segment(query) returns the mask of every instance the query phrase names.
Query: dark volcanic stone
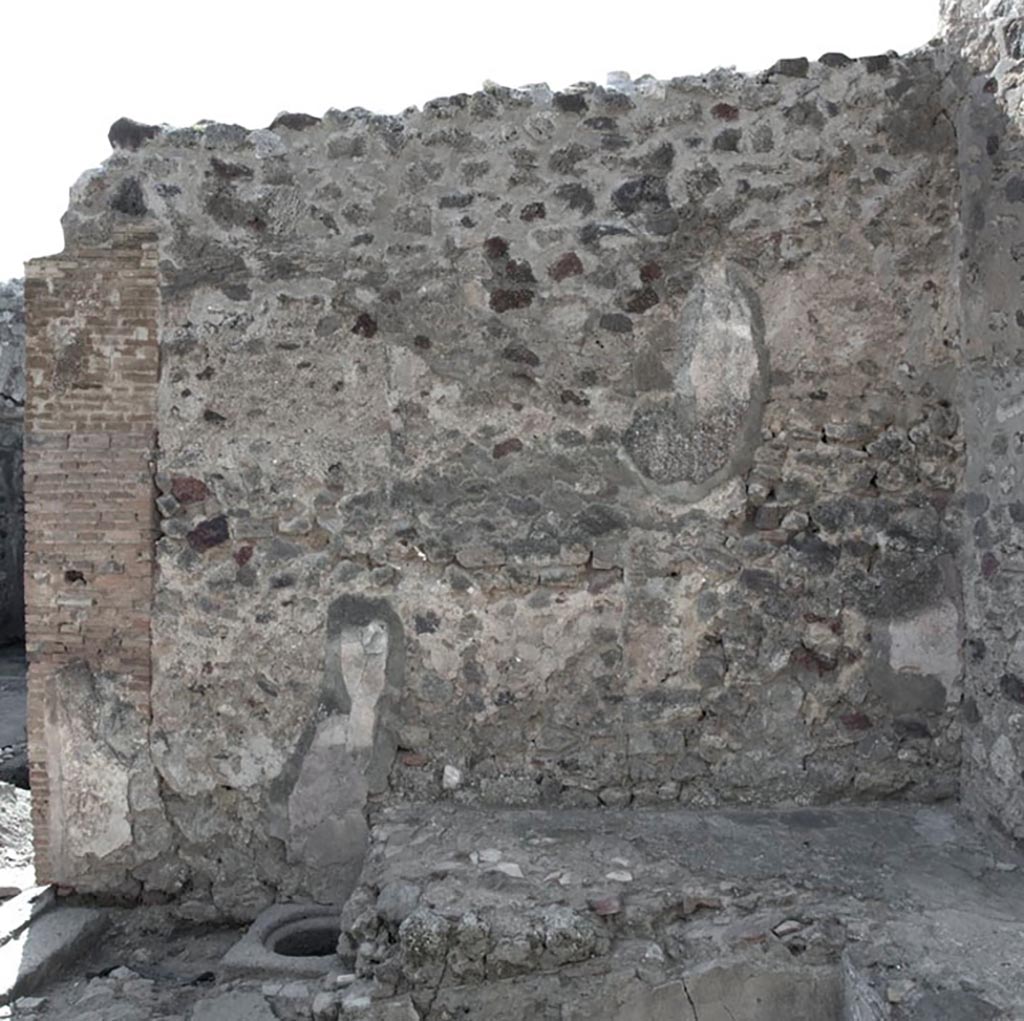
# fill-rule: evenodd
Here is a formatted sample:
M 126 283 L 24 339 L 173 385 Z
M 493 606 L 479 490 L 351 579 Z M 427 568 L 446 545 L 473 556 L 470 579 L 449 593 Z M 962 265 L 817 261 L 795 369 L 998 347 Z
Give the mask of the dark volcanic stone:
M 490 306 L 498 314 L 511 310 L 529 306 L 534 301 L 534 292 L 526 289 L 506 290 L 505 288 L 493 291 L 490 297 Z
M 439 208 L 444 209 L 454 209 L 466 208 L 474 202 L 474 194 L 453 194 L 444 196 L 439 199 Z
M 901 718 L 894 721 L 894 728 L 895 732 L 899 738 L 908 740 L 923 739 L 930 738 L 931 734 L 927 724 L 920 720 L 907 718 Z
M 208 488 L 202 480 L 188 476 L 174 476 L 171 481 L 171 494 L 182 504 L 201 502 L 208 498 L 210 494 Z
M 536 281 L 529 263 L 525 260 L 509 260 L 504 269 L 503 274 L 508 280 L 520 283 L 535 283 Z
M 712 147 L 714 151 L 729 152 L 737 152 L 742 135 L 740 129 L 728 129 L 719 133 L 713 140 Z
M 554 107 L 563 112 L 584 113 L 588 111 L 588 105 L 584 95 L 577 93 L 556 93 L 553 98 Z
M 228 522 L 226 516 L 221 515 L 201 522 L 186 536 L 192 549 L 199 551 L 204 551 L 227 542 L 229 538 Z
M 627 235 L 631 233 L 627 228 L 613 224 L 603 223 L 588 223 L 581 228 L 579 234 L 580 241 L 585 244 L 595 244 L 605 237 Z
M 1005 186 L 1004 191 L 1006 198 L 1009 202 L 1017 203 L 1024 202 L 1024 178 L 1017 176 L 1013 176 L 1007 182 Z
M 631 292 L 627 297 L 624 306 L 627 311 L 636 314 L 641 314 L 659 303 L 660 298 L 656 291 L 648 285 Z
M 117 191 L 111 201 L 111 208 L 118 212 L 135 217 L 144 216 L 147 211 L 142 187 L 137 179 L 132 176 L 123 180 L 120 184 Z
M 211 168 L 215 175 L 223 180 L 250 179 L 255 175 L 253 169 L 245 165 L 226 162 L 216 157 L 211 157 Z
M 1024 704 L 1024 681 L 1017 675 L 1013 673 L 1006 673 L 1000 679 L 999 685 L 1001 693 L 1008 699 L 1020 704 Z
M 799 58 L 785 59 L 781 59 L 771 68 L 771 73 L 792 77 L 806 77 L 809 67 L 809 63 L 808 59 L 804 57 Z
M 136 150 L 147 140 L 155 137 L 162 131 L 158 126 L 141 123 L 128 118 L 122 117 L 115 121 L 111 126 L 108 132 L 108 140 L 112 148 Z
M 969 697 L 964 700 L 962 708 L 962 715 L 965 722 L 970 725 L 975 725 L 980 721 L 981 717 L 976 700 L 974 697 Z
M 495 445 L 492 452 L 493 459 L 500 459 L 513 453 L 521 451 L 523 447 L 522 441 L 515 437 L 511 437 Z
M 643 206 L 652 206 L 656 208 L 666 208 L 669 204 L 665 181 L 660 177 L 651 174 L 627 181 L 612 192 L 612 203 L 617 209 L 628 214 L 635 212 Z
M 503 238 L 495 236 L 489 238 L 484 241 L 484 249 L 486 257 L 490 259 L 498 259 L 508 254 L 508 242 Z
M 526 346 L 520 343 L 514 343 L 507 346 L 502 352 L 502 356 L 507 360 L 517 363 L 535 367 L 541 365 L 541 360 L 535 352 Z
M 548 269 L 548 274 L 554 281 L 561 281 L 571 276 L 583 274 L 584 270 L 581 260 L 575 252 L 568 252 L 558 258 Z
M 428 611 L 427 612 L 414 618 L 415 629 L 417 634 L 427 634 L 436 632 L 440 624 L 440 617 L 435 611 Z
M 274 130 L 280 127 L 292 130 L 300 131 L 320 124 L 321 118 L 311 115 L 303 113 L 282 113 L 276 117 L 270 126 L 270 130 Z
M 593 195 L 589 189 L 578 183 L 560 185 L 555 191 L 555 195 L 567 203 L 569 208 L 577 211 L 584 216 L 588 215 L 595 209 L 595 201 Z
M 860 58 L 868 73 L 880 73 L 888 70 L 891 65 L 891 58 L 887 55 L 875 55 Z
M 599 326 L 603 329 L 615 333 L 627 333 L 632 332 L 633 328 L 632 320 L 628 316 L 618 313 L 608 313 L 601 315 L 599 322 Z
M 363 336 L 369 339 L 376 335 L 378 328 L 376 320 L 369 314 L 364 312 L 358 316 L 351 332 L 355 334 Z

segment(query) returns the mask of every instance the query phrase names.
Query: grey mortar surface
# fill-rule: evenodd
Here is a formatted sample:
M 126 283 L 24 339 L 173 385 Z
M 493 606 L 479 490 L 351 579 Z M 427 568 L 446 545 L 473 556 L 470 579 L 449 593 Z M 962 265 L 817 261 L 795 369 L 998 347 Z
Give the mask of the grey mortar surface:
M 89 1005 L 94 1021 L 205 1017 L 199 1004 L 236 995 L 263 998 L 283 1016 L 308 1017 L 315 996 L 364 1019 L 486 1017 L 499 1021 L 593 1017 L 621 1021 L 661 1015 L 628 1012 L 654 998 L 705 990 L 724 977 L 739 985 L 755 976 L 788 976 L 818 982 L 821 995 L 833 995 L 843 968 L 874 996 L 893 1021 L 1012 1019 L 1024 1018 L 1024 976 L 1020 950 L 1024 919 L 1024 856 L 981 839 L 967 822 L 943 808 L 910 807 L 711 811 L 490 810 L 452 807 L 389 810 L 374 824 L 368 866 L 341 920 L 357 955 L 355 970 L 338 988 L 343 962 L 323 982 L 237 979 L 212 983 L 219 956 L 237 936 L 237 930 L 189 928 L 166 907 L 114 912 L 112 939 L 47 990 L 40 1018 L 69 1021 Z M 439 942 L 423 941 L 425 927 L 442 933 Z M 125 965 L 135 974 L 109 972 Z M 374 1005 L 356 1008 L 368 995 Z

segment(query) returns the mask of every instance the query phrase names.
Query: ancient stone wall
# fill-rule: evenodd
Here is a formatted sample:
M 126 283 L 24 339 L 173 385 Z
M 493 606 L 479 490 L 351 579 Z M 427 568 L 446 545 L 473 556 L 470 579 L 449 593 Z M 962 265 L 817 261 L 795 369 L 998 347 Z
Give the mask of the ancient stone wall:
M 1024 29 L 1021 4 L 1004 3 L 988 6 L 986 20 L 966 23 L 965 60 L 957 69 L 963 97 L 958 116 L 962 193 L 959 286 L 962 300 L 965 366 L 963 401 L 968 455 L 966 486 L 967 531 L 964 564 L 964 585 L 968 627 L 964 721 L 964 803 L 972 813 L 1018 839 L 1024 839 L 1024 638 L 1020 623 L 1024 597 L 1024 475 L 1020 468 L 1024 443 L 1024 301 L 1020 298 L 1021 263 L 1024 258 L 1024 137 L 1024 79 L 1019 70 Z M 964 18 L 970 9 L 953 12 Z
M 898 797 L 927 801 L 956 795 L 960 767 L 962 600 L 958 566 L 964 445 L 956 403 L 961 372 L 958 295 L 951 284 L 958 199 L 956 141 L 946 102 L 944 50 L 895 57 L 786 62 L 758 79 L 728 74 L 558 93 L 493 88 L 392 118 L 356 112 L 281 116 L 267 131 L 212 124 L 161 133 L 124 122 L 113 127 L 114 156 L 77 185 L 66 221 L 67 256 L 36 264 L 34 333 L 45 347 L 74 334 L 67 296 L 85 284 L 84 258 L 112 259 L 124 230 L 153 232 L 158 258 L 160 347 L 154 492 L 162 523 L 153 596 L 151 721 L 122 691 L 143 691 L 144 666 L 105 665 L 91 646 L 64 661 L 36 645 L 36 679 L 51 677 L 50 698 L 87 688 L 96 707 L 83 734 L 119 787 L 97 793 L 115 824 L 66 850 L 62 879 L 177 894 L 201 911 L 247 917 L 278 896 L 343 897 L 362 858 L 365 804 L 401 798 L 578 805 L 818 802 Z M 57 630 L 94 610 L 55 610 L 75 568 L 57 548 L 31 601 Z M 131 544 L 145 585 L 143 432 L 133 450 Z M 153 332 L 138 341 L 140 402 L 150 401 Z M 99 417 L 75 426 L 63 409 L 55 434 L 107 433 Z M 37 385 L 50 387 L 59 363 L 38 364 Z M 100 298 L 99 326 L 122 314 Z M 117 381 L 97 374 L 97 400 Z M 88 784 L 89 765 L 62 785 Z M 69 287 L 51 299 L 50 273 Z
M 966 64 L 960 64 L 960 70 L 972 69 L 976 72 L 986 69 L 991 70 L 1002 57 L 1009 56 L 1013 47 L 1019 47 L 1020 35 L 1020 18 L 1024 7 L 1021 0 L 939 0 L 941 29 L 950 53 L 958 64 L 966 57 Z
M 22 486 L 22 447 L 25 394 L 24 373 L 25 341 L 24 291 L 20 279 L 0 284 L 0 645 L 21 641 L 24 637 L 23 550 L 24 542 L 24 512 Z
M 26 290 L 29 338 L 25 451 L 27 634 L 29 669 L 28 728 L 37 874 L 40 881 L 59 881 L 83 890 L 122 891 L 126 867 L 140 867 L 167 841 L 157 822 L 163 818 L 156 775 L 149 762 L 150 617 L 154 542 L 152 480 L 158 350 L 156 251 L 151 233 L 116 229 L 105 242 L 27 265 Z

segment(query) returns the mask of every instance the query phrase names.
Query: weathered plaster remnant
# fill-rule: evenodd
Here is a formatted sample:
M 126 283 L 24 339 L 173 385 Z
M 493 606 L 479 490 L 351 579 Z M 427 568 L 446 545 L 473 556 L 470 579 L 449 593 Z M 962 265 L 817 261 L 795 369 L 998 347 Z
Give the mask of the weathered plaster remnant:
M 127 697 L 126 678 L 93 673 L 86 663 L 78 660 L 51 678 L 47 695 L 49 714 L 46 753 L 56 810 L 62 818 L 62 827 L 51 839 L 50 849 L 56 869 L 81 891 L 118 889 L 124 886 L 120 873 L 127 861 L 135 865 L 149 861 L 165 849 L 170 837 L 156 777 L 150 761 L 147 719 Z
M 655 394 L 636 411 L 623 439 L 625 450 L 644 476 L 662 484 L 684 483 L 686 495 L 702 495 L 738 469 L 760 438 L 760 418 L 767 379 L 767 358 L 763 346 L 763 320 L 752 293 L 741 285 L 736 268 L 716 267 L 696 283 L 680 314 L 680 338 L 673 359 L 679 363 L 673 370 L 664 368 L 653 353 L 636 367 L 642 388 Z

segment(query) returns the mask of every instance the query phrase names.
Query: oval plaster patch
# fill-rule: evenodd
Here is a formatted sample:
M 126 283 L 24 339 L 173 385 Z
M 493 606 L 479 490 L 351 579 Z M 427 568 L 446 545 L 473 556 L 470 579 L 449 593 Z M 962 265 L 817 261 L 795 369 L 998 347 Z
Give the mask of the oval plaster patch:
M 722 263 L 707 271 L 698 281 L 681 312 L 678 348 L 674 357 L 672 394 L 647 401 L 637 409 L 621 440 L 629 458 L 642 475 L 659 484 L 676 486 L 688 498 L 699 498 L 744 467 L 758 441 L 762 410 L 767 389 L 767 358 L 764 347 L 763 322 L 755 293 L 742 279 L 738 268 Z

